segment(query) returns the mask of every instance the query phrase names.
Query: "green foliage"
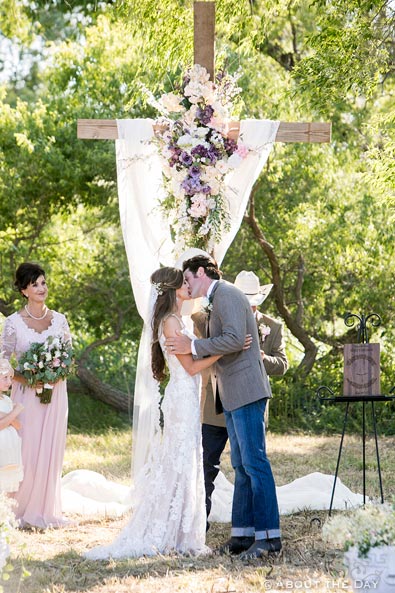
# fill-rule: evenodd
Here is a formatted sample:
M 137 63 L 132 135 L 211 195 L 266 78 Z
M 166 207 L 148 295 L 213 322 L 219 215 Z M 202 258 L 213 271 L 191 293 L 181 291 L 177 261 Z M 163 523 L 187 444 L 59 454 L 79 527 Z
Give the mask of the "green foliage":
M 393 9 L 391 1 L 367 0 L 362 2 L 342 1 L 328 2 L 324 0 L 318 0 L 314 3 L 318 10 L 317 15 L 316 30 L 310 34 L 307 41 L 310 48 L 310 54 L 304 57 L 295 69 L 294 75 L 298 81 L 298 85 L 302 90 L 314 87 L 314 93 L 308 93 L 311 103 L 332 113 L 339 100 L 341 103 L 349 93 L 362 94 L 372 98 L 382 75 L 389 69 L 389 53 L 383 40 L 389 35 L 393 35 Z
M 319 384 L 341 387 L 342 366 L 341 347 L 346 340 L 355 341 L 355 334 L 348 334 L 342 321 L 345 311 L 380 313 L 384 322 L 377 339 L 382 343 L 383 390 L 388 390 L 393 371 L 394 261 L 393 253 L 394 151 L 393 63 L 394 59 L 393 7 L 390 1 L 319 0 L 315 2 L 276 0 L 254 1 L 218 0 L 216 4 L 216 65 L 234 72 L 240 65 L 244 104 L 242 117 L 269 118 L 288 121 L 332 120 L 334 141 L 329 145 L 277 144 L 254 190 L 256 215 L 264 236 L 276 254 L 287 309 L 294 320 L 300 315 L 303 328 L 318 347 L 318 359 L 309 376 L 302 380 L 297 368 L 304 354 L 298 341 L 289 333 L 286 343 L 292 368 L 284 378 L 272 382 L 275 396 L 271 405 L 271 427 L 335 431 L 342 425 L 342 406 L 320 405 L 314 393 Z M 104 344 L 90 354 L 89 367 L 118 388 L 131 392 L 141 323 L 135 309 L 117 213 L 114 143 L 76 139 L 77 118 L 113 118 L 154 116 L 144 99 L 142 84 L 156 93 L 173 88 L 193 58 L 193 4 L 184 0 L 103 2 L 99 3 L 7 0 L 0 10 L 2 32 L 25 58 L 19 71 L 3 84 L 0 97 L 0 311 L 7 315 L 21 305 L 11 285 L 16 266 L 25 259 L 40 261 L 47 271 L 50 290 L 49 305 L 65 313 L 71 324 L 77 356 L 89 345 L 112 336 L 114 342 Z M 232 281 L 241 269 L 254 270 L 264 284 L 272 281 L 273 267 L 244 223 L 223 263 L 225 277 Z M 391 404 L 380 406 L 380 425 L 390 432 Z M 274 294 L 265 301 L 264 310 L 278 317 Z M 350 421 L 357 431 L 360 418 L 357 409 Z M 302 292 L 297 291 L 303 265 Z
M 112 430 L 121 430 L 130 426 L 130 420 L 126 414 L 116 411 L 110 406 L 100 401 L 90 398 L 88 394 L 84 391 L 76 380 L 68 381 L 69 414 L 68 421 L 68 434 L 104 434 Z

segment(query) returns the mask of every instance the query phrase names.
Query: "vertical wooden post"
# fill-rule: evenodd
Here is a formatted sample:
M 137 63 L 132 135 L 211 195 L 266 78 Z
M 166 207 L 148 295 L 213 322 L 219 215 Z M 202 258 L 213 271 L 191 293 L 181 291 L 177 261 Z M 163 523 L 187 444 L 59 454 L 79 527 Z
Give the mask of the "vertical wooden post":
M 196 1 L 194 4 L 194 63 L 203 66 L 209 73 L 212 81 L 214 77 L 215 29 L 215 2 Z

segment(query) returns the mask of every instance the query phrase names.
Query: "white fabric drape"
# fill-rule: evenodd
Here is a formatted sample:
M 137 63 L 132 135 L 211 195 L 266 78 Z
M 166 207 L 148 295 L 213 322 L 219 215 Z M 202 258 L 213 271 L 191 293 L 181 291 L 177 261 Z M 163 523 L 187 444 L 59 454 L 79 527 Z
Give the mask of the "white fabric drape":
M 156 147 L 151 141 L 153 137 L 153 120 L 147 119 L 117 120 L 118 134 L 116 149 L 120 218 L 134 296 L 138 310 L 144 322 L 144 327 L 139 349 L 134 398 L 132 476 L 136 474 L 145 462 L 151 433 L 154 425 L 153 419 L 159 399 L 158 384 L 152 379 L 150 360 L 150 322 L 152 306 L 150 274 L 161 265 L 173 265 L 179 254 L 174 253 L 168 224 L 163 218 L 157 207 L 163 192 L 161 166 Z M 268 120 L 243 120 L 240 127 L 240 135 L 244 144 L 252 150 L 237 169 L 228 175 L 226 196 L 229 204 L 230 227 L 214 250 L 214 257 L 221 263 L 240 226 L 252 187 L 267 160 L 280 123 Z
M 103 475 L 89 470 L 76 470 L 65 475 L 62 479 L 62 512 L 71 515 L 118 517 L 129 511 L 133 503 L 129 487 L 106 479 Z M 297 479 L 290 483 L 276 488 L 280 515 L 300 512 L 305 509 L 312 510 L 328 510 L 330 505 L 334 476 L 315 472 Z M 229 523 L 231 519 L 233 492 L 233 484 L 229 482 L 223 473 L 220 471 L 215 481 L 215 489 L 213 493 L 212 506 L 209 521 Z M 351 491 L 338 477 L 332 506 L 334 510 L 348 510 L 361 506 L 363 502 L 363 495 Z

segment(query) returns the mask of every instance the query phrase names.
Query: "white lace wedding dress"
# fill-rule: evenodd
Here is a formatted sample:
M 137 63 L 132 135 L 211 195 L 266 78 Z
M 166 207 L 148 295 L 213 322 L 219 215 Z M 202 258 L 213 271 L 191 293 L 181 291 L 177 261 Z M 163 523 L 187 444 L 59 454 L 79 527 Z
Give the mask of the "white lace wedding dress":
M 163 432 L 159 428 L 151 447 L 149 460 L 142 469 L 137 478 L 133 495 L 133 516 L 112 544 L 93 548 L 84 555 L 90 559 L 97 559 L 135 557 L 175 551 L 181 553 L 202 554 L 210 552 L 205 544 L 206 516 L 201 441 L 200 406 L 200 375 L 192 377 L 186 372 L 176 357 L 165 355 L 170 373 L 170 378 L 162 402 L 162 408 L 164 421 Z M 159 337 L 162 348 L 165 339 L 163 334 Z M 183 331 L 189 335 L 185 327 Z

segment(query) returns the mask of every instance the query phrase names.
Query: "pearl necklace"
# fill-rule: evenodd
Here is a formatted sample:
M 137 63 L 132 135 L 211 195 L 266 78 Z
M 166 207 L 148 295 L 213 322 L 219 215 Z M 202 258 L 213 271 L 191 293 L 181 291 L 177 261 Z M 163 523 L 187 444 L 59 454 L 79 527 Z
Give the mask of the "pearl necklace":
M 48 309 L 45 305 L 45 310 L 44 314 L 40 317 L 35 317 L 34 314 L 33 316 L 29 310 L 27 305 L 24 306 L 26 307 L 24 307 L 28 316 L 35 320 L 41 320 L 45 318 L 48 312 Z

